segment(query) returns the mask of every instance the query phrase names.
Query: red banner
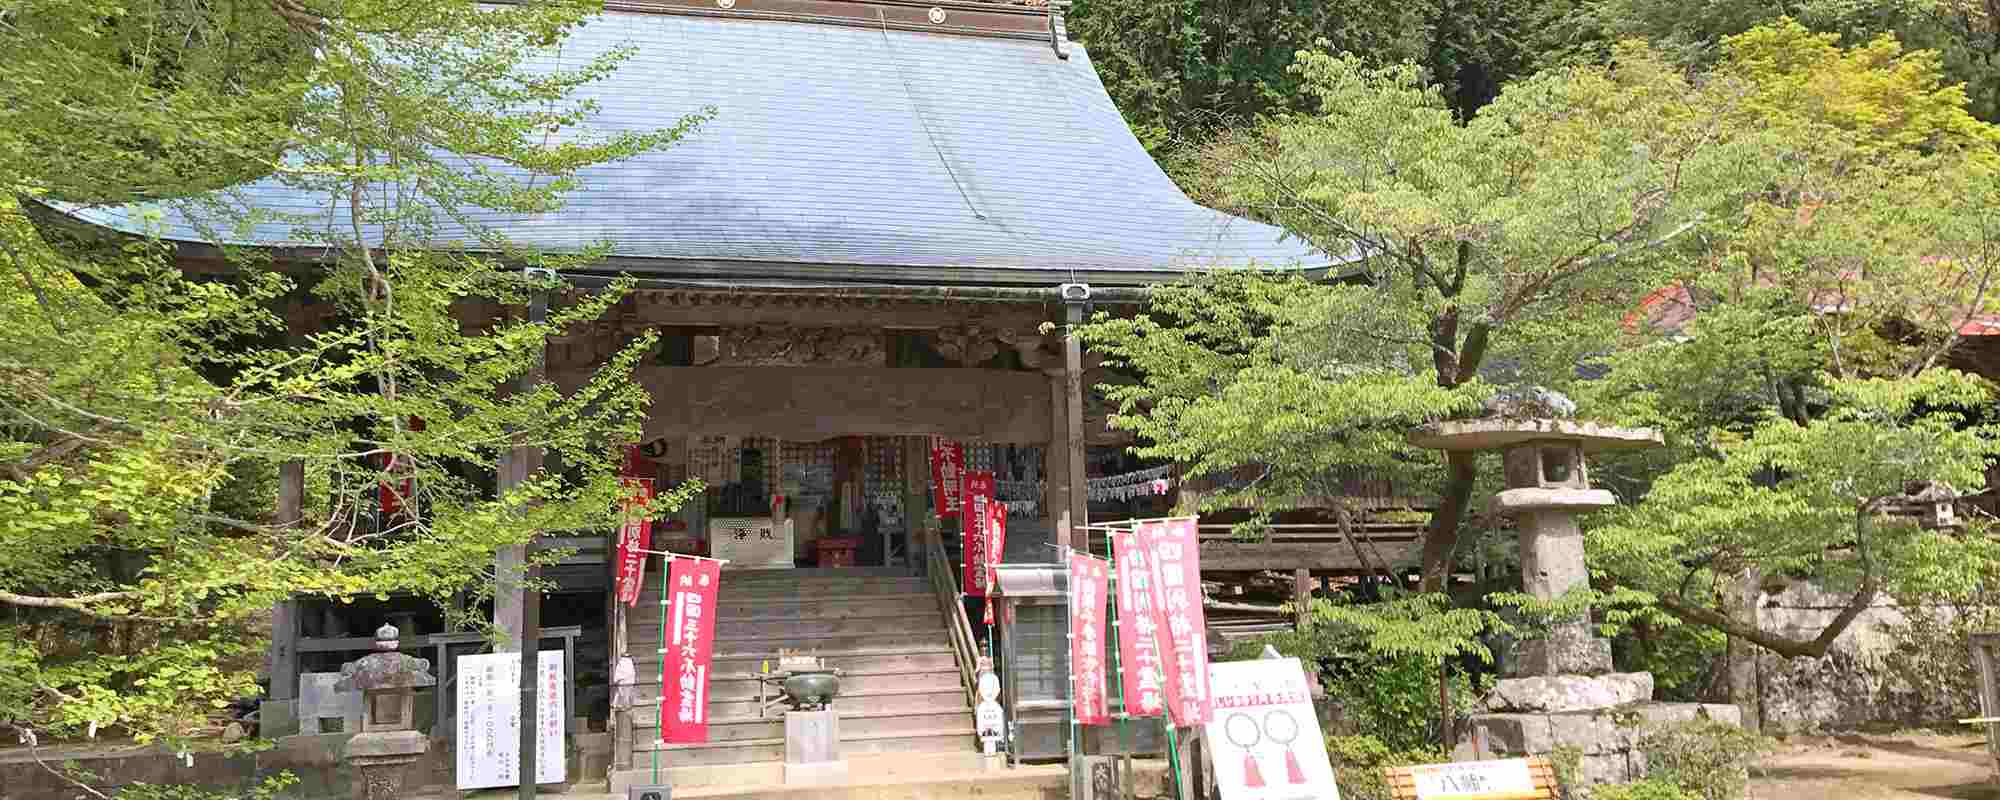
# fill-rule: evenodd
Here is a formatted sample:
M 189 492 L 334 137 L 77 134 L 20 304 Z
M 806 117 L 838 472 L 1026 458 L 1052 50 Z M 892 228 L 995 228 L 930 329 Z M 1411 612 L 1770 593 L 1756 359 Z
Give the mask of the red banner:
M 1117 575 L 1119 627 L 1118 634 L 1122 692 L 1127 715 L 1137 717 L 1159 716 L 1164 710 L 1164 662 L 1161 649 L 1161 631 L 1164 626 L 1151 567 L 1151 558 L 1135 531 L 1114 533 L 1112 539 Z
M 1110 723 L 1104 659 L 1108 569 L 1104 560 L 1072 551 L 1069 558 L 1071 672 L 1074 686 L 1073 710 L 1078 723 L 1085 725 L 1106 725 Z
M 627 477 L 623 481 L 629 493 L 624 506 L 624 516 L 617 547 L 618 570 L 616 576 L 617 599 L 629 607 L 635 606 L 641 593 L 647 556 L 644 551 L 651 549 L 650 538 L 652 523 L 647 507 L 654 495 L 653 480 Z
M 1165 622 L 1160 632 L 1166 661 L 1166 694 L 1168 714 L 1174 725 L 1183 727 L 1208 724 L 1213 713 L 1207 685 L 1207 653 L 1196 522 L 1191 518 L 1139 525 L 1139 537 L 1150 557 L 1159 608 Z
M 964 593 L 969 596 L 983 597 L 987 595 L 990 566 L 994 561 L 994 544 L 990 539 L 989 509 L 994 505 L 994 475 L 983 471 L 967 474 L 964 483 L 963 509 L 960 515 L 962 540 L 962 584 Z
M 965 462 L 963 445 L 940 437 L 932 437 L 930 459 L 933 474 L 934 504 L 939 518 L 957 514 L 960 509 L 965 478 Z
M 416 489 L 414 477 L 406 477 L 391 481 L 383 481 L 378 486 L 378 502 L 384 523 L 401 513 L 404 507 L 411 504 Z M 406 474 L 411 471 L 411 464 L 404 461 L 400 455 L 393 453 L 381 455 L 382 471 L 391 475 Z M 413 432 L 425 431 L 425 423 L 421 417 L 411 417 L 408 422 L 408 429 Z
M 712 653 L 720 562 L 706 559 L 672 558 L 668 566 L 669 595 L 662 599 L 668 606 L 662 638 L 664 644 L 660 723 L 662 741 L 668 743 L 705 743 L 708 739 L 708 679 Z
M 987 538 L 985 548 L 985 586 L 992 589 L 997 567 L 1003 560 L 1007 521 L 1007 507 L 1002 503 L 990 499 L 987 503 Z M 994 624 L 993 603 L 989 602 L 984 605 L 982 624 Z

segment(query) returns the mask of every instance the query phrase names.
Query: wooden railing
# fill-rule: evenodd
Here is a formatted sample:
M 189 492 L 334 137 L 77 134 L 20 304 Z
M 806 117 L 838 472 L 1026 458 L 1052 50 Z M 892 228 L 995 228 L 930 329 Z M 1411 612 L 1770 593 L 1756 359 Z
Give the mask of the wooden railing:
M 964 605 L 955 576 L 957 571 L 943 549 L 941 538 L 933 531 L 923 537 L 927 572 L 950 635 L 969 704 L 978 704 L 977 681 L 978 648 Z

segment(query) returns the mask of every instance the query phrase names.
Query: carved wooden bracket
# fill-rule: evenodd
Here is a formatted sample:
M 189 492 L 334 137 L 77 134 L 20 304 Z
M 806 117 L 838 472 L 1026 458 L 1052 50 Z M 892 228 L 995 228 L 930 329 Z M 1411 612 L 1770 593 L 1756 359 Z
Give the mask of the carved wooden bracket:
M 734 366 L 886 366 L 886 346 L 883 331 L 874 328 L 798 327 L 775 325 L 753 325 L 723 329 L 717 334 L 713 361 L 704 361 L 707 342 L 698 342 L 695 363 Z

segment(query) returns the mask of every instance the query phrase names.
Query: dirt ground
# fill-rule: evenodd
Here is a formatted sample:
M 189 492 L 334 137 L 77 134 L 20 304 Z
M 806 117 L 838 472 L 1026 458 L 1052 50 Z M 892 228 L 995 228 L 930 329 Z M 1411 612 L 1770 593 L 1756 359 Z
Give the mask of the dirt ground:
M 2000 800 L 2000 789 L 1991 781 L 1991 767 L 1982 736 L 1916 734 L 1880 735 L 1855 734 L 1826 737 L 1793 737 L 1753 771 L 1749 795 L 1756 800 L 1938 800 Z

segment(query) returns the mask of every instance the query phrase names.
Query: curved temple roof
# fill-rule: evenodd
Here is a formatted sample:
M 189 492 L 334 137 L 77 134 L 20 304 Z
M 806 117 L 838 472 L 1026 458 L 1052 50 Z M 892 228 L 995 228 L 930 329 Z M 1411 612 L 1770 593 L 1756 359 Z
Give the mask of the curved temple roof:
M 1202 266 L 1327 267 L 1335 261 L 1275 228 L 1200 207 L 1185 197 L 1141 148 L 1107 95 L 1083 47 L 1072 45 L 1063 60 L 1047 41 L 961 36 L 794 22 L 610 11 L 582 28 L 564 46 L 564 58 L 581 59 L 625 43 L 637 51 L 614 75 L 583 90 L 602 110 L 588 125 L 601 129 L 657 129 L 707 105 L 718 113 L 690 137 L 663 150 L 586 171 L 566 207 L 554 214 L 484 218 L 510 239 L 525 245 L 564 251 L 607 240 L 615 244 L 610 267 L 642 275 L 791 280 L 892 280 L 950 284 L 1146 283 Z M 176 203 L 159 207 L 67 208 L 66 213 L 94 225 L 188 242 L 211 241 Z M 264 180 L 231 191 L 249 206 L 323 218 L 345 205 L 334 198 Z M 311 247 L 289 224 L 273 222 L 227 238 L 229 244 Z M 439 247 L 466 239 L 462 231 L 442 230 Z

